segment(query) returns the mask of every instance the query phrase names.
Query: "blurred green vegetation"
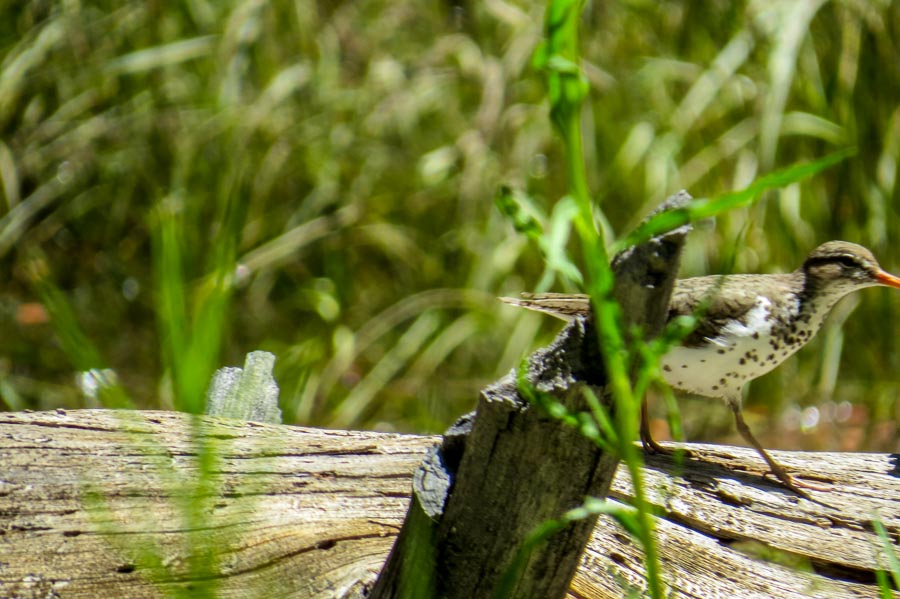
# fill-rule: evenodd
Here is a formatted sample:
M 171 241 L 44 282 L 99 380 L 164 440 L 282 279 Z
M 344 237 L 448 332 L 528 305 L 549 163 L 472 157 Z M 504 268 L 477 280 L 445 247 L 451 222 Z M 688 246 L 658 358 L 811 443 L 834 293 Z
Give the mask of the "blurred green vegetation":
M 493 297 L 535 290 L 544 270 L 540 254 L 494 207 L 493 198 L 503 183 L 533 198 L 535 217 L 545 219 L 567 187 L 561 148 L 552 133 L 542 81 L 529 62 L 541 35 L 543 1 L 423 2 L 398 1 L 193 2 L 38 2 L 0 4 L 0 339 L 0 401 L 8 409 L 94 406 L 74 384 L 78 370 L 110 367 L 136 406 L 196 408 L 197 387 L 217 365 L 239 365 L 248 350 L 274 351 L 286 422 L 433 433 L 473 406 L 480 389 L 558 331 L 558 322 L 499 304 Z M 857 145 L 857 157 L 730 214 L 691 235 L 682 276 L 720 272 L 772 272 L 794 269 L 812 247 L 828 239 L 848 239 L 871 247 L 887 270 L 900 271 L 897 170 L 900 154 L 900 5 L 890 0 L 701 2 L 635 0 L 589 4 L 584 16 L 583 51 L 591 92 L 583 120 L 591 191 L 601 197 L 609 227 L 624 233 L 664 197 L 684 187 L 696 198 L 735 189 L 780 166 Z M 871 289 L 838 306 L 830 327 L 795 358 L 752 386 L 747 409 L 763 442 L 776 447 L 897 450 L 900 343 L 895 341 L 900 295 Z M 681 402 L 689 439 L 735 439 L 727 410 L 704 399 Z

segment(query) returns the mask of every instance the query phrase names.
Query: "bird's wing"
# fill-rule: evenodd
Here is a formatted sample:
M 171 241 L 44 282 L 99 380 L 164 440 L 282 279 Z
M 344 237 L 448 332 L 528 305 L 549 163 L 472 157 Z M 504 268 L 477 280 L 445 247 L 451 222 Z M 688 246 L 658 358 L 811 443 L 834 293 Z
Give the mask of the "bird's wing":
M 784 291 L 790 291 L 787 279 L 782 277 L 751 275 L 732 275 L 725 278 L 718 275 L 678 280 L 672 295 L 668 316 L 669 320 L 677 316 L 692 315 L 698 318 L 695 329 L 681 342 L 687 347 L 701 347 L 717 341 L 727 327 L 734 330 L 737 325 L 747 325 L 749 320 L 759 316 L 759 310 L 762 306 L 768 312 L 785 294 L 771 292 L 777 288 L 785 287 Z
M 681 343 L 687 347 L 703 347 L 718 340 L 727 326 L 734 330 L 736 325 L 746 325 L 761 312 L 779 308 L 781 303 L 797 293 L 789 277 L 780 275 L 714 275 L 676 280 L 669 306 L 668 320 L 681 316 L 695 316 L 699 319 L 694 329 Z M 523 293 L 520 298 L 499 298 L 506 303 L 549 314 L 568 321 L 579 315 L 587 314 L 590 309 L 589 295 L 580 294 L 548 293 L 534 294 Z M 761 296 L 765 298 L 761 311 Z

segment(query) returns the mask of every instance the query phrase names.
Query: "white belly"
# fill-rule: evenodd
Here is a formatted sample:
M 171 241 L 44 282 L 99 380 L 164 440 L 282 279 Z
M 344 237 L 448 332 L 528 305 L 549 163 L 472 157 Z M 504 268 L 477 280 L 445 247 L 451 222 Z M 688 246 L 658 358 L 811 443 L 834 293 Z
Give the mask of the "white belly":
M 745 383 L 771 371 L 798 349 L 799 345 L 788 346 L 782 345 L 776 350 L 771 343 L 772 337 L 761 335 L 759 339 L 749 338 L 725 338 L 725 345 L 712 344 L 703 348 L 673 347 L 661 360 L 665 380 L 675 389 L 708 397 L 738 397 Z
M 704 396 L 739 399 L 742 387 L 749 381 L 771 371 L 795 352 L 812 337 L 812 330 L 809 324 L 792 334 L 794 343 L 785 343 L 784 339 L 773 335 L 772 322 L 768 317 L 771 304 L 767 298 L 760 297 L 753 309 L 747 314 L 744 323 L 734 321 L 722 329 L 722 334 L 703 347 L 695 348 L 680 346 L 673 347 L 661 360 L 664 378 L 674 389 Z

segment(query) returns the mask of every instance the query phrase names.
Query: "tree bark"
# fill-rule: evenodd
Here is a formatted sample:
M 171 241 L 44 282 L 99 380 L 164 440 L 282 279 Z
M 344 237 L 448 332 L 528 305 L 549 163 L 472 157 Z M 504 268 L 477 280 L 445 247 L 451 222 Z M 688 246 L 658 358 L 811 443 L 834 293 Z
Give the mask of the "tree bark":
M 406 514 L 414 470 L 441 438 L 352 431 L 316 430 L 165 412 L 61 411 L 0 414 L 0 596 L 30 598 L 167 597 L 180 590 L 185 596 L 204 585 L 227 598 L 303 598 L 364 597 L 381 568 Z M 777 459 L 805 479 L 816 479 L 833 488 L 829 493 L 812 492 L 816 502 L 797 497 L 763 475 L 766 469 L 752 449 L 691 444 L 695 456 L 678 467 L 669 456 L 648 456 L 645 477 L 659 515 L 656 523 L 665 582 L 675 598 L 879 597 L 874 573 L 887 564 L 874 525 L 879 518 L 895 550 L 900 528 L 900 459 L 898 455 L 774 452 Z M 571 598 L 618 598 L 644 586 L 641 548 L 608 517 L 600 516 L 568 592 Z M 198 478 L 197 441 L 212 446 L 218 455 L 205 499 L 185 502 Z M 625 469 L 619 469 L 610 496 L 627 502 L 632 494 Z M 192 557 L 206 547 L 217 556 L 204 567 L 192 566 Z

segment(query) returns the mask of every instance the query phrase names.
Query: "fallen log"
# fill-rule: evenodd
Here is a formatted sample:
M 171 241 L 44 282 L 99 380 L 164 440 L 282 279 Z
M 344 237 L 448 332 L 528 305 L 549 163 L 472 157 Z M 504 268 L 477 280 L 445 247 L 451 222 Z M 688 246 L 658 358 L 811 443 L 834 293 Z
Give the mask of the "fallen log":
M 218 597 L 364 597 L 381 569 L 406 514 L 413 472 L 440 437 L 310 429 L 166 412 L 62 411 L 0 414 L 0 597 L 157 597 L 214 593 Z M 645 475 L 657 513 L 657 529 L 665 583 L 673 597 L 880 597 L 875 573 L 888 567 L 882 538 L 875 532 L 880 522 L 894 551 L 900 536 L 900 456 L 888 454 L 773 452 L 793 472 L 831 487 L 830 492 L 812 492 L 814 502 L 797 496 L 763 475 L 764 469 L 753 449 L 690 444 L 693 457 L 679 465 L 670 456 L 648 456 Z M 570 588 L 571 598 L 621 597 L 643 587 L 642 551 L 611 518 L 600 516 Z M 625 469 L 620 468 L 610 495 L 627 503 L 632 493 Z M 197 458 L 202 447 L 211 449 L 207 467 Z

